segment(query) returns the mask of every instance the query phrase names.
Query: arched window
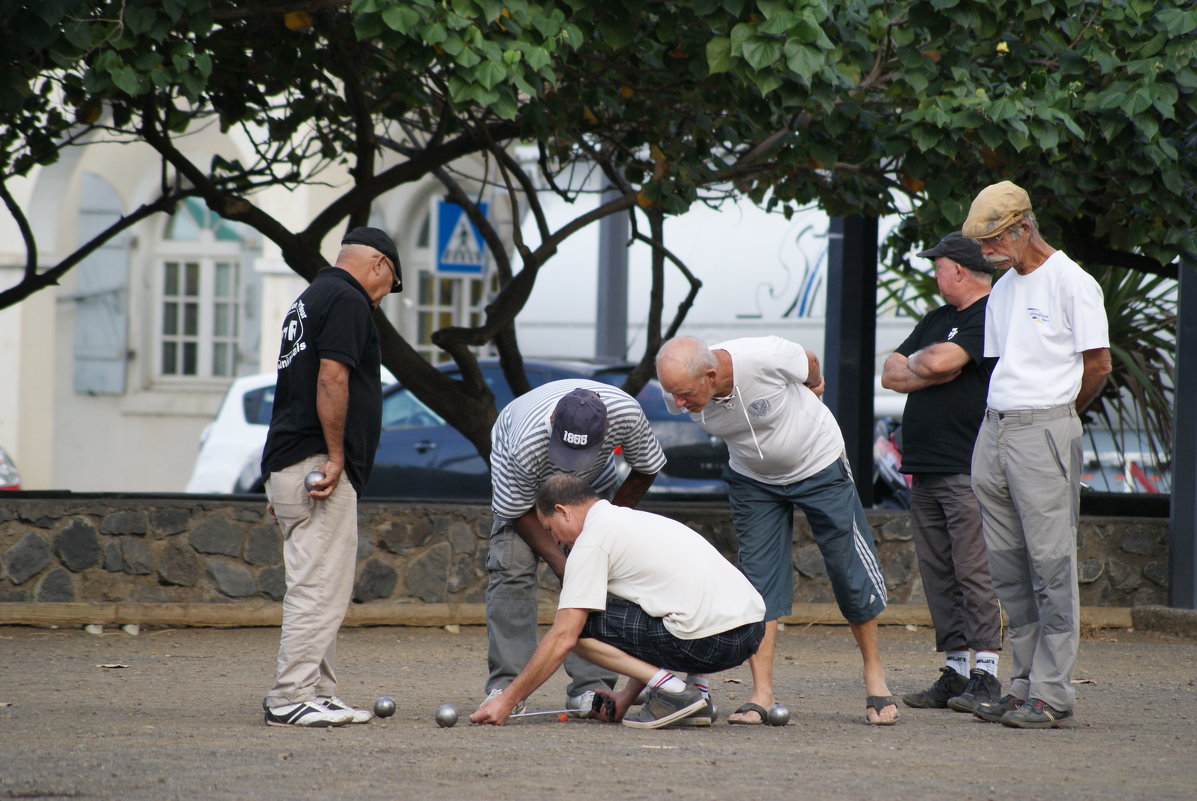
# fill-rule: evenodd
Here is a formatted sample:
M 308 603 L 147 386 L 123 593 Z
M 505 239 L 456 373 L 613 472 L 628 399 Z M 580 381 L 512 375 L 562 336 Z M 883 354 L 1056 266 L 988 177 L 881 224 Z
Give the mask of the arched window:
M 168 222 L 157 260 L 157 344 L 155 358 L 155 374 L 161 378 L 213 379 L 235 377 L 241 356 L 240 346 L 242 311 L 240 301 L 245 269 L 243 254 L 244 238 L 242 225 L 222 218 L 196 198 L 186 198 Z

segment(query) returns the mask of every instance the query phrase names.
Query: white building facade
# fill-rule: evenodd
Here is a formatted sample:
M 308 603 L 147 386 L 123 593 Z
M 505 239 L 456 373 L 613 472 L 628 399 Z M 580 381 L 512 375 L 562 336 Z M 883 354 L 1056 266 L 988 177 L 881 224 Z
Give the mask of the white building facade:
M 199 438 L 234 377 L 273 370 L 278 348 L 276 326 L 306 283 L 282 262 L 278 249 L 254 230 L 216 216 L 198 199 L 182 201 L 172 215 L 153 215 L 116 238 L 66 274 L 61 282 L 0 313 L 0 444 L 16 459 L 25 489 L 83 492 L 179 492 L 185 486 L 197 453 Z M 718 212 L 703 208 L 665 224 L 669 245 L 705 285 L 681 330 L 712 342 L 736 336 L 779 334 L 823 354 L 823 287 L 825 283 L 827 217 L 815 211 L 787 221 L 746 204 L 729 204 Z M 51 266 L 120 216 L 156 199 L 163 165 L 147 146 L 97 143 L 69 150 L 61 161 L 11 185 L 36 232 L 41 267 Z M 392 233 L 403 264 L 405 293 L 385 300 L 383 309 L 401 334 L 432 362 L 444 360 L 429 338 L 441 326 L 478 324 L 495 288 L 493 275 L 444 269 L 434 212 L 443 190 L 430 181 L 396 189 L 375 204 L 370 223 Z M 544 268 L 517 328 L 525 356 L 586 358 L 594 355 L 598 226 L 591 226 L 570 239 Z M 254 201 L 291 230 L 299 230 L 348 184 L 348 176 L 324 176 L 330 186 L 267 190 Z M 643 350 L 649 279 L 649 249 L 639 244 L 629 249 L 628 358 L 635 360 Z M 0 288 L 18 284 L 26 255 L 17 225 L 7 215 L 0 215 Z M 182 140 L 194 162 L 205 165 L 214 155 L 248 160 L 236 139 L 206 130 Z M 878 364 L 912 328 L 909 318 L 878 320 Z M 666 281 L 666 324 L 687 288 L 675 272 Z M 507 203 L 489 202 L 490 213 L 506 241 L 511 241 L 511 221 L 502 219 Z M 549 214 L 561 222 L 582 211 L 549 202 Z M 336 257 L 337 236 L 329 236 L 321 250 L 329 262 Z

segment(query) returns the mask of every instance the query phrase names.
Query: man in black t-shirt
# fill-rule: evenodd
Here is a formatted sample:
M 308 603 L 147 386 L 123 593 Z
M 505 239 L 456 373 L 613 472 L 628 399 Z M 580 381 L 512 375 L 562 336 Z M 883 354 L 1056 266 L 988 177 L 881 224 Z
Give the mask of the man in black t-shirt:
M 370 711 L 354 708 L 337 698 L 334 666 L 337 634 L 351 598 L 357 551 L 357 500 L 369 477 L 381 431 L 380 345 L 372 312 L 389 292 L 402 290 L 396 246 L 390 237 L 378 228 L 358 227 L 345 236 L 335 266 L 323 268 L 289 309 L 283 323 L 274 406 L 261 464 L 269 507 L 283 531 L 286 583 L 277 677 L 264 702 L 266 724 L 320 727 L 369 722 Z M 305 476 L 316 470 L 324 476 L 305 488 Z
M 1001 642 L 1000 609 L 991 584 L 987 552 L 981 529 L 980 508 L 971 486 L 971 454 L 985 410 L 992 360 L 984 359 L 984 322 L 993 269 L 976 244 L 956 231 L 917 256 L 934 259 L 936 282 L 947 304 L 929 312 L 883 365 L 882 386 L 908 394 L 902 425 L 902 472 L 912 474 L 911 517 L 924 591 L 936 632 L 936 648 L 946 656 L 939 679 L 927 690 L 902 696 L 905 704 L 918 708 L 947 708 L 971 713 L 979 702 L 997 701 L 1001 695 L 996 672 Z M 976 652 L 975 667 L 969 670 L 970 649 Z

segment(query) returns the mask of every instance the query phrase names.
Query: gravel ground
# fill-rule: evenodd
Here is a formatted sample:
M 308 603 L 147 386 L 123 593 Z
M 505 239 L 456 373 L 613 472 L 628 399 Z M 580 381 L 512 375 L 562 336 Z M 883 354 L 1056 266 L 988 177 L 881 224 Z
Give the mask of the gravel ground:
M 144 629 L 135 637 L 113 628 L 98 636 L 75 629 L 0 628 L 0 798 L 191 799 L 515 799 L 537 801 L 581 795 L 607 799 L 989 799 L 1000 800 L 1191 799 L 1197 796 L 1197 753 L 1192 728 L 1197 719 L 1197 643 L 1144 632 L 1109 630 L 1085 637 L 1078 666 L 1078 715 L 1066 729 L 1042 731 L 1014 730 L 948 711 L 902 709 L 901 724 L 886 728 L 865 726 L 859 661 L 846 626 L 789 627 L 778 636 L 777 698 L 791 710 L 790 726 L 728 726 L 723 716 L 748 697 L 749 675 L 746 666 L 712 677 L 720 718 L 710 729 L 640 731 L 595 722 L 534 718 L 499 727 L 471 727 L 466 718 L 481 696 L 486 650 L 485 629 L 358 628 L 342 630 L 339 647 L 342 697 L 364 706 L 383 693 L 397 698 L 396 716 L 342 729 L 298 730 L 263 726 L 259 703 L 272 678 L 277 629 Z M 941 664 L 930 629 L 894 626 L 881 629 L 883 655 L 895 695 L 929 686 Z M 555 709 L 563 704 L 564 677 L 561 673 L 532 698 L 529 709 Z M 437 728 L 432 713 L 444 701 L 458 706 L 462 721 L 454 728 Z

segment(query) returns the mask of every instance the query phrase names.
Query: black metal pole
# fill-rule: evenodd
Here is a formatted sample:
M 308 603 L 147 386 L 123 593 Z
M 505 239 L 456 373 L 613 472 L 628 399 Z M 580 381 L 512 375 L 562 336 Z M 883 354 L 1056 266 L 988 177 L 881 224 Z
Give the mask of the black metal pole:
M 878 225 L 876 217 L 831 217 L 829 233 L 825 343 L 822 365 L 826 380 L 825 402 L 833 412 L 843 433 L 847 453 L 862 502 L 867 508 L 873 501 L 873 456 L 872 452 L 873 390 L 875 368 Z
M 1197 481 L 1197 259 L 1190 254 L 1179 265 L 1173 419 L 1174 429 L 1169 547 L 1170 560 L 1169 604 L 1174 608 L 1197 609 Z

